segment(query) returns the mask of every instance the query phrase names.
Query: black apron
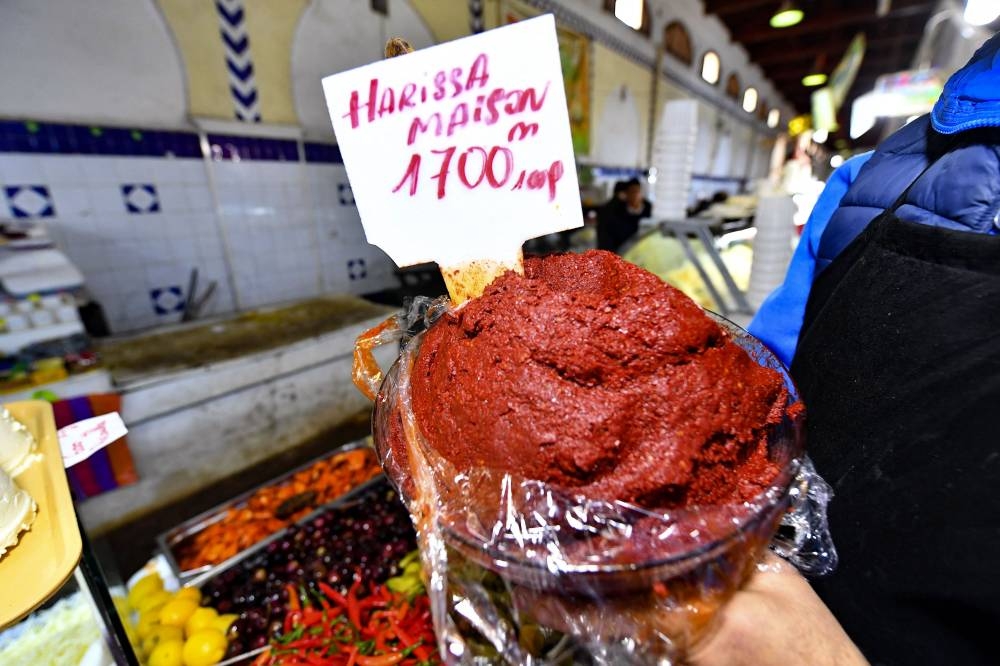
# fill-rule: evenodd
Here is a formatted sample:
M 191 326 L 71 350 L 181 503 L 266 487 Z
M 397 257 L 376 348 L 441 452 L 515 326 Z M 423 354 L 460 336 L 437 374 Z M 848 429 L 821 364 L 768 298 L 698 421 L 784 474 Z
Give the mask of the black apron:
M 807 446 L 819 472 L 832 484 L 836 494 L 829 508 L 831 532 L 840 554 L 839 571 L 813 585 L 872 664 L 1000 664 L 1000 237 L 951 230 L 901 221 L 895 212 L 905 199 L 905 191 L 892 207 L 875 219 L 813 283 L 792 371 L 807 408 Z

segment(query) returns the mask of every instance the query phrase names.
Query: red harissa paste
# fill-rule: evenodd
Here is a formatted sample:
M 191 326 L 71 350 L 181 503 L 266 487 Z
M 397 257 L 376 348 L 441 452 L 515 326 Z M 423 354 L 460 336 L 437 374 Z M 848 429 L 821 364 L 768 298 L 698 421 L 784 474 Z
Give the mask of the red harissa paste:
M 525 260 L 525 276 L 509 272 L 490 285 L 482 296 L 438 320 L 426 334 L 412 376 L 413 407 L 420 429 L 434 449 L 461 471 L 485 466 L 553 484 L 593 499 L 622 500 L 654 509 L 751 500 L 776 477 L 777 467 L 766 459 L 765 427 L 781 417 L 789 397 L 779 374 L 756 363 L 688 297 L 651 274 L 607 252 L 593 251 L 580 255 L 559 255 Z

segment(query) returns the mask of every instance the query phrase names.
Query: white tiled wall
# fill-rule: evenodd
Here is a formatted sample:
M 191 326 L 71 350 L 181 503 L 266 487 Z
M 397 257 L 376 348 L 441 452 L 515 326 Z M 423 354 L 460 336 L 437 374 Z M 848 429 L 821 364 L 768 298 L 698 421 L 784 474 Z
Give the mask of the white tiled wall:
M 202 160 L 68 155 L 0 154 L 0 182 L 4 185 L 44 185 L 50 194 L 54 214 L 41 218 L 55 241 L 84 274 L 88 287 L 105 308 L 105 313 L 115 332 L 133 330 L 179 320 L 190 271 L 196 267 L 201 273 L 203 286 L 213 279 L 219 282 L 214 296 L 205 309 L 206 313 L 232 311 L 233 301 L 225 275 L 222 247 L 215 226 L 214 208 Z M 123 185 L 148 186 L 154 194 L 137 200 L 146 205 L 138 211 L 129 211 Z M 11 211 L 0 209 L 0 216 Z
M 313 215 L 317 229 L 323 291 L 334 292 L 367 293 L 397 286 L 393 263 L 380 249 L 367 243 L 359 214 L 355 206 L 344 166 L 335 164 L 306 164 L 309 189 L 313 202 Z
M 242 308 L 318 295 L 321 289 L 314 228 L 306 196 L 301 164 L 286 162 L 239 162 L 219 161 L 212 164 L 220 201 L 220 218 L 228 246 Z
M 342 165 L 260 161 L 221 161 L 210 163 L 219 203 L 217 210 L 203 160 L 191 159 L 0 153 L 0 186 L 39 185 L 46 187 L 53 205 L 52 214 L 41 218 L 56 242 L 83 272 L 90 290 L 102 304 L 114 332 L 124 332 L 179 321 L 191 269 L 198 268 L 201 290 L 214 280 L 217 289 L 202 314 L 216 314 L 330 293 L 368 293 L 397 285 L 392 263 L 382 252 L 366 243 Z M 237 295 L 231 292 L 225 248 L 228 252 Z M 10 217 L 6 197 L 0 194 L 0 217 Z M 135 190 L 127 198 L 123 185 Z M 130 212 L 127 202 L 139 203 Z

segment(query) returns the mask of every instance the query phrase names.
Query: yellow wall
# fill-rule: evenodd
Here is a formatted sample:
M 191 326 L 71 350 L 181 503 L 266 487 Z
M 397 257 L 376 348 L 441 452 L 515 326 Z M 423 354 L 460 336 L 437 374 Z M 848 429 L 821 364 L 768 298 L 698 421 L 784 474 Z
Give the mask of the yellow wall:
M 224 51 L 219 33 L 219 20 L 213 3 L 203 0 L 156 0 L 165 16 L 185 62 L 190 116 L 233 119 L 233 103 L 230 94 Z M 262 119 L 266 123 L 297 124 L 291 81 L 291 56 L 296 27 L 310 0 L 244 0 L 246 20 Z M 591 148 L 596 145 L 598 128 L 606 97 L 623 85 L 628 86 L 638 105 L 643 146 L 647 146 L 652 82 L 652 72 L 644 67 L 600 44 L 592 42 L 592 73 L 590 131 Z M 448 41 L 469 35 L 469 14 L 466 0 L 408 0 L 424 21 L 437 41 Z M 504 12 L 509 10 L 526 15 L 536 14 L 537 10 L 517 0 L 486 0 L 483 4 L 484 25 L 489 29 L 505 21 Z M 658 88 L 656 118 L 660 115 L 664 101 L 685 95 L 662 79 Z
M 214 3 L 201 0 L 157 0 L 171 30 L 185 65 L 190 115 L 199 116 L 233 118 L 233 105 L 230 97 L 224 51 L 219 32 L 219 23 Z M 251 49 L 253 44 L 251 35 Z
M 652 87 L 652 71 L 598 43 L 592 42 L 594 71 L 593 75 L 591 139 L 594 147 L 598 141 L 597 132 L 605 101 L 610 93 L 618 91 L 622 85 L 626 85 L 635 98 L 640 118 L 641 144 L 644 148 L 649 144 L 647 139 Z
M 244 0 L 247 26 L 254 63 L 255 77 L 259 93 L 261 115 L 264 122 L 282 124 L 298 124 L 293 100 L 291 67 L 292 47 L 295 31 L 302 14 L 310 0 Z
M 224 47 L 221 41 L 219 19 L 213 2 L 202 0 L 157 0 L 184 60 L 189 98 L 189 115 L 197 117 L 211 117 L 234 120 L 234 108 L 229 86 Z M 246 23 L 262 120 L 267 123 L 298 124 L 294 108 L 291 84 L 291 54 L 295 28 L 309 0 L 244 0 Z
M 470 34 L 468 4 L 465 0 L 410 0 L 410 3 L 427 25 L 436 41 L 441 42 L 450 41 Z

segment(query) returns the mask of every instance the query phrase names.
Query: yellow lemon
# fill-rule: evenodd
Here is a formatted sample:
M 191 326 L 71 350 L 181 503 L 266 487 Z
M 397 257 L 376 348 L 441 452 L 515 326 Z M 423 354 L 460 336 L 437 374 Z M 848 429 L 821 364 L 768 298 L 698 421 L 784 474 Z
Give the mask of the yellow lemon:
M 135 628 L 135 633 L 139 640 L 143 641 L 152 634 L 159 625 L 158 621 L 152 616 L 147 615 L 145 616 L 141 616 Z
M 160 642 L 158 637 L 154 631 L 141 642 L 141 650 L 143 654 L 150 655 L 158 644 Z
M 170 641 L 170 640 L 183 642 L 184 638 L 182 628 L 171 626 L 159 626 L 154 630 L 153 635 L 159 642 Z
M 226 634 L 233 623 L 238 618 L 238 614 L 225 614 L 219 616 L 216 621 L 214 628 L 220 631 L 224 634 Z
M 140 598 L 144 597 L 151 593 L 163 590 L 163 582 L 159 575 L 154 573 L 140 579 L 128 592 L 128 601 L 134 607 L 138 606 L 137 602 Z
M 214 609 L 208 608 L 198 608 L 189 618 L 186 623 L 184 630 L 186 636 L 190 637 L 195 633 L 203 629 L 216 629 L 215 624 L 218 618 L 218 614 Z
M 200 604 L 202 599 L 201 594 L 198 588 L 191 587 L 187 588 L 182 588 L 174 594 L 174 599 L 190 599 Z
M 131 614 L 132 608 L 130 604 L 126 598 L 121 596 L 113 595 L 112 598 L 115 609 L 124 623 L 128 619 L 130 614 Z
M 171 600 L 171 595 L 167 592 L 162 590 L 155 591 L 141 598 L 138 603 L 133 606 L 141 615 L 147 615 L 159 608 Z
M 176 641 L 183 642 L 184 639 L 183 632 L 179 627 L 156 625 L 152 631 L 142 642 L 143 651 L 147 654 L 151 654 L 154 649 L 160 642 L 169 641 Z
M 124 624 L 124 628 L 128 641 L 132 645 L 134 649 L 139 650 L 141 646 L 141 642 L 139 639 L 135 629 L 131 624 Z
M 169 640 L 159 642 L 152 651 L 147 662 L 147 666 L 183 666 L 184 663 L 182 655 L 184 650 L 184 644 L 178 640 Z
M 183 666 L 210 666 L 216 664 L 224 658 L 227 647 L 226 637 L 219 630 L 205 629 L 195 633 L 188 638 L 183 648 Z
M 161 624 L 169 626 L 183 627 L 187 621 L 191 616 L 199 607 L 197 603 L 189 599 L 174 599 L 163 606 L 159 617 Z

